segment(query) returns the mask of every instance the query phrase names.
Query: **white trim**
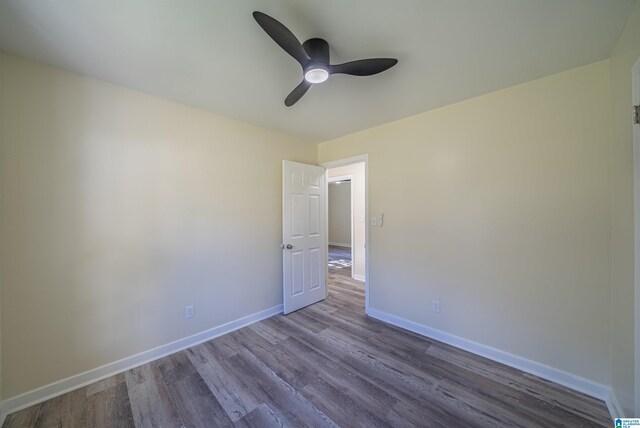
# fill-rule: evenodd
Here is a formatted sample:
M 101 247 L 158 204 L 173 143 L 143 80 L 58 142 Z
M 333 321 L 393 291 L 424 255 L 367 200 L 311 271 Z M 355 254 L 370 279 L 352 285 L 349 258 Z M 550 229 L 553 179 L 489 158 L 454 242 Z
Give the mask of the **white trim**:
M 175 341 L 93 369 L 7 399 L 0 404 L 0 426 L 4 423 L 4 419 L 8 414 L 47 400 L 76 389 L 93 383 L 130 369 L 207 341 L 283 312 L 283 304 L 276 306 L 241 318 L 204 331 Z
M 7 401 L 0 401 L 0 426 L 3 426 L 7 415 L 10 413 L 7 407 L 6 402 Z
M 344 175 L 331 177 L 327 177 L 327 182 L 330 183 L 334 183 L 338 181 L 349 181 L 351 185 L 354 179 L 353 174 L 346 174 Z M 331 169 L 326 167 L 325 167 L 325 169 Z
M 351 248 L 351 244 L 349 243 L 330 242 L 329 242 L 329 245 L 334 246 L 336 246 L 346 248 Z
M 607 396 L 605 400 L 604 400 L 606 404 L 612 419 L 629 417 L 624 412 L 613 390 L 611 388 Z
M 567 387 L 604 401 L 613 416 L 621 417 L 622 413 L 614 393 L 610 387 L 568 372 L 491 347 L 456 336 L 373 308 L 369 308 L 369 316 L 396 326 L 459 348 L 472 353 L 526 372 Z
M 359 281 L 363 281 L 363 282 L 365 281 L 365 277 L 361 275 L 354 274 L 353 276 L 352 274 L 352 278 Z
M 369 314 L 370 290 L 370 259 L 369 230 L 370 226 L 369 217 L 369 163 L 368 153 L 347 158 L 323 163 L 320 165 L 328 169 L 364 162 L 365 168 L 365 176 L 364 180 L 365 196 L 365 278 L 363 279 L 365 283 L 365 313 Z M 328 279 L 328 271 L 326 276 Z M 328 270 L 328 263 L 327 265 L 327 272 Z

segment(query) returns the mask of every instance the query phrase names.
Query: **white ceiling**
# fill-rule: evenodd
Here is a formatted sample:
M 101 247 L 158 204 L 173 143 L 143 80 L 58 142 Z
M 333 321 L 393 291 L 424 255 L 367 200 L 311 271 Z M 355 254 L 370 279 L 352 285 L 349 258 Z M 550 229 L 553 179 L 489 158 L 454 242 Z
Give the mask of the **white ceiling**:
M 635 4 L 635 0 L 237 0 L 137 0 L 119 1 L 97 0 L 0 0 L 0 49 L 55 66 L 314 141 L 324 141 L 492 91 L 607 58 Z M 250 15 L 257 9 L 281 21 L 302 41 L 312 37 L 326 38 L 331 47 L 332 63 L 371 57 L 398 57 L 399 64 L 384 73 L 369 77 L 334 75 L 327 82 L 313 87 L 294 107 L 284 107 L 284 98 L 302 79 L 301 67 L 268 37 Z

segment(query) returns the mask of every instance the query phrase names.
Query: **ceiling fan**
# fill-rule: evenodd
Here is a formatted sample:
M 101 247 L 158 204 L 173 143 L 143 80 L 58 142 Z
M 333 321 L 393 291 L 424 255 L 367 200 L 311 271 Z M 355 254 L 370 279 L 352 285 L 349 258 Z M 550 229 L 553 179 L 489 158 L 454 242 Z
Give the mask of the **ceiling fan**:
M 330 55 L 328 42 L 320 38 L 312 38 L 301 44 L 292 32 L 277 20 L 259 11 L 254 11 L 253 16 L 257 22 L 263 29 L 279 46 L 300 63 L 302 67 L 304 76 L 302 81 L 285 99 L 285 106 L 291 106 L 299 100 L 313 84 L 321 83 L 327 80 L 331 74 L 339 73 L 358 76 L 370 76 L 384 71 L 397 64 L 398 60 L 391 58 L 375 58 L 358 60 L 334 65 L 330 64 Z

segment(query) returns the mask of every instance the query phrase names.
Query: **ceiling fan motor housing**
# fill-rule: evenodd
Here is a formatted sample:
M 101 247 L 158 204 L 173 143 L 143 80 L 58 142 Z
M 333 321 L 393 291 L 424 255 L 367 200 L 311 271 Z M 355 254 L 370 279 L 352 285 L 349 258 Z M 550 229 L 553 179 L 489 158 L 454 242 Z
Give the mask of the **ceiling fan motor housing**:
M 330 56 L 329 45 L 327 41 L 323 39 L 319 38 L 311 38 L 303 43 L 303 47 L 308 56 L 314 61 L 327 65 L 327 67 L 330 62 Z

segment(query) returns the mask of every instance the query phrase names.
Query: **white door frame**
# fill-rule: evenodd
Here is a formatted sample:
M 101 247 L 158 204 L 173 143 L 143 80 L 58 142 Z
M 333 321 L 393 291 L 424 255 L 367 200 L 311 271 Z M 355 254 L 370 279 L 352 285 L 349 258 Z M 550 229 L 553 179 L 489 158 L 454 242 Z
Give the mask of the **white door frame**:
M 351 244 L 350 249 L 351 249 L 352 271 L 352 279 L 354 275 L 353 262 L 355 261 L 354 256 L 354 216 L 354 197 L 353 186 L 351 183 L 350 190 L 350 240 Z M 350 180 L 353 184 L 353 175 L 343 175 L 329 178 L 327 173 L 327 183 L 330 183 L 339 181 Z M 329 231 L 327 227 L 327 243 L 329 243 L 328 235 Z M 328 187 L 327 189 L 327 210 L 328 208 Z M 328 223 L 328 216 L 327 221 Z
M 640 125 L 632 125 L 633 129 L 634 189 L 634 289 L 635 298 L 634 311 L 634 354 L 635 368 L 634 372 L 635 382 L 634 394 L 635 408 L 636 415 L 640 415 Z M 640 105 L 640 57 L 632 68 L 632 105 Z
M 356 163 L 364 162 L 365 170 L 364 188 L 365 190 L 365 282 L 365 313 L 369 315 L 370 299 L 370 261 L 369 226 L 369 185 L 368 180 L 369 176 L 368 171 L 368 154 L 364 154 L 356 156 L 320 164 L 322 166 L 328 169 L 344 166 Z M 325 179 L 325 186 L 327 186 L 325 193 L 325 197 L 328 198 L 328 181 Z M 325 265 L 327 270 L 326 274 L 326 278 L 328 278 L 328 259 Z M 328 202 L 326 198 L 325 201 L 325 209 L 328 209 Z M 326 217 L 328 222 L 328 211 Z M 328 228 L 328 223 L 325 227 Z

